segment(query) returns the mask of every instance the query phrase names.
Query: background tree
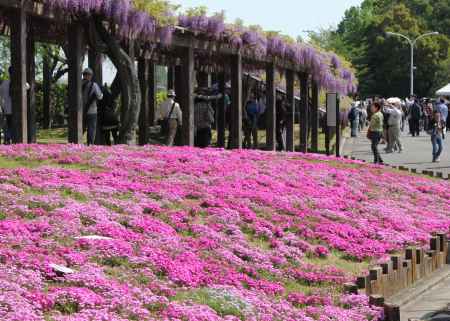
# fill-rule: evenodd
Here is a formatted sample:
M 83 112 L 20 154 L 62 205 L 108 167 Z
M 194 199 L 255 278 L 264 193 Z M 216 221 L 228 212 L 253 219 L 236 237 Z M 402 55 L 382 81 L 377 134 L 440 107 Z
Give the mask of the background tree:
M 436 89 L 450 81 L 449 63 L 450 25 L 450 3 L 446 0 L 364 0 L 361 6 L 349 8 L 336 30 L 324 30 L 310 35 L 311 40 L 328 49 L 333 50 L 350 60 L 357 70 L 360 91 L 363 96 L 368 96 L 376 94 L 387 96 L 407 96 L 409 92 L 409 73 L 410 63 L 409 44 L 399 38 L 386 37 L 386 31 L 398 32 L 413 38 L 430 31 L 439 31 L 442 35 L 422 39 L 417 44 L 415 52 L 415 63 L 417 67 L 415 75 L 415 83 L 416 93 L 421 96 L 432 96 Z

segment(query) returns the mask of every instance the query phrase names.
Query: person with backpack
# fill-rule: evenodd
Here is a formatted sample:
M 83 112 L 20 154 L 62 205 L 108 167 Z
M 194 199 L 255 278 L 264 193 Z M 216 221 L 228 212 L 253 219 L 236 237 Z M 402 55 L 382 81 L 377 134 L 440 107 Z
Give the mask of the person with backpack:
M 167 146 L 173 146 L 178 129 L 178 127 L 182 127 L 182 111 L 179 104 L 175 101 L 176 95 L 175 90 L 169 90 L 167 95 L 167 99 L 161 104 L 160 111 L 160 120 L 162 136 L 164 137 Z
M 97 118 L 98 112 L 97 101 L 101 101 L 103 99 L 103 95 L 102 91 L 97 83 L 93 81 L 93 76 L 94 74 L 91 68 L 87 68 L 82 72 L 83 79 L 82 90 L 84 125 L 84 130 L 87 131 L 87 145 L 89 146 L 95 144 L 95 139 L 97 127 Z
M 422 116 L 422 109 L 418 99 L 415 99 L 414 103 L 411 106 L 409 112 L 410 119 L 411 133 L 413 137 L 418 136 L 420 136 L 420 120 Z
M 215 120 L 215 116 L 214 111 L 211 106 L 211 101 L 216 100 L 222 97 L 222 94 L 216 95 L 210 95 L 206 92 L 202 92 L 195 96 L 194 107 L 194 114 L 195 136 L 195 146 L 201 148 L 205 148 L 211 146 L 212 132 L 212 126 Z
M 118 142 L 119 120 L 116 114 L 116 105 L 112 94 L 106 83 L 101 89 L 103 94 L 103 98 L 98 104 L 98 125 L 100 126 L 100 130 L 102 134 L 104 143 L 108 146 L 112 146 L 111 135 L 113 138 L 113 144 L 117 144 Z

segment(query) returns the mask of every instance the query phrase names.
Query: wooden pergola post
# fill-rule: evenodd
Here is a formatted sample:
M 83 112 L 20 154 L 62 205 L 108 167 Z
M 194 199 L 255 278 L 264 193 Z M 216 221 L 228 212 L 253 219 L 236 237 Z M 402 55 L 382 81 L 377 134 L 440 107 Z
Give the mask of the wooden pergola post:
M 266 67 L 266 99 L 267 103 L 266 112 L 266 144 L 268 150 L 275 151 L 277 146 L 276 135 L 276 97 L 275 74 L 275 65 L 272 63 L 268 63 Z
M 12 117 L 13 121 L 12 137 L 13 143 L 27 143 L 28 139 L 27 127 L 27 82 L 26 84 L 27 76 L 27 18 L 24 7 L 25 1 L 21 0 L 20 3 L 20 8 L 11 12 L 11 64 L 12 68 L 11 81 Z
M 312 80 L 312 95 L 311 118 L 311 148 L 312 152 L 317 153 L 318 151 L 318 147 L 319 125 L 319 88 L 316 82 Z
M 286 70 L 286 82 L 287 104 L 287 126 L 286 143 L 286 147 L 287 151 L 291 152 L 295 152 L 295 137 L 294 133 L 295 119 L 295 102 L 294 87 L 295 73 L 291 70 Z
M 243 97 L 242 74 L 242 58 L 240 53 L 237 54 L 231 56 L 231 60 L 230 64 L 231 70 L 231 137 L 230 148 L 235 149 L 242 149 L 242 127 Z
M 194 101 L 193 96 L 194 90 L 194 52 L 192 47 L 185 47 L 180 49 L 181 65 L 177 70 L 176 77 L 177 96 L 183 113 L 182 136 L 182 140 L 181 144 L 185 146 L 194 146 Z
M 218 114 L 216 118 L 218 120 L 217 129 L 217 138 L 218 142 L 217 143 L 218 147 L 222 147 L 223 148 L 225 147 L 226 113 L 225 85 L 225 74 L 223 71 L 219 76 L 219 91 L 222 95 L 222 99 L 219 99 L 217 111 Z
M 308 73 L 300 73 L 300 91 L 301 96 L 300 115 L 300 152 L 307 153 L 308 151 L 308 122 L 309 118 L 308 111 Z
M 50 111 L 51 99 L 51 92 L 50 94 L 51 86 L 51 79 L 50 62 L 49 60 L 50 58 L 48 54 L 44 54 L 43 57 L 43 85 L 42 83 L 43 89 L 43 122 L 42 126 L 45 130 L 50 128 L 50 121 L 51 115 Z
M 140 86 L 141 96 L 141 105 L 139 119 L 139 129 L 138 140 L 140 146 L 148 144 L 149 132 L 149 102 L 148 98 L 149 92 L 149 64 L 148 60 L 144 58 L 140 58 L 138 61 L 138 74 Z
M 88 50 L 88 65 L 90 69 L 94 72 L 93 81 L 95 82 L 101 87 L 103 84 L 103 54 L 97 52 L 93 49 Z M 95 142 L 96 145 L 105 145 L 105 141 L 101 126 L 97 119 Z
M 36 82 L 35 75 L 36 71 L 35 60 L 36 49 L 35 44 L 34 37 L 30 29 L 29 31 L 27 41 L 27 81 L 29 85 L 27 106 L 28 104 L 27 119 L 27 123 L 28 127 L 27 131 L 28 137 L 27 141 L 31 144 L 37 142 L 36 104 L 36 96 L 35 92 L 36 86 Z
M 69 52 L 68 63 L 69 68 L 68 77 L 69 114 L 69 143 L 81 144 L 83 140 L 83 110 L 82 87 L 82 76 L 83 46 L 83 36 L 84 30 L 82 24 L 79 22 L 73 22 L 68 29 L 68 54 Z
M 148 101 L 149 105 L 148 108 L 149 112 L 148 119 L 149 126 L 154 126 L 158 120 L 157 109 L 156 99 L 157 93 L 156 69 L 156 64 L 152 61 L 149 62 L 148 85 L 149 83 L 148 92 Z

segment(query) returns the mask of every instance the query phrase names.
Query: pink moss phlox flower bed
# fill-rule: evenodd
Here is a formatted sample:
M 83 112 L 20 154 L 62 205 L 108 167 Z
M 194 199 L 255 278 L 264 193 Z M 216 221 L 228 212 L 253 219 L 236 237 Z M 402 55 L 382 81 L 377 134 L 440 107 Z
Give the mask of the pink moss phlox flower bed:
M 369 305 L 366 296 L 343 294 L 343 284 L 357 277 L 342 262 L 350 266 L 367 265 L 411 244 L 426 245 L 432 232 L 450 230 L 450 186 L 448 182 L 428 179 L 355 162 L 302 154 L 281 154 L 247 151 L 200 150 L 189 148 L 138 147 L 90 148 L 72 145 L 23 146 L 0 147 L 0 313 L 0 320 L 35 321 L 106 321 L 141 320 L 185 321 L 248 320 L 252 321 L 377 320 L 382 318 L 382 311 Z M 66 268 L 69 272 L 55 271 L 54 264 Z

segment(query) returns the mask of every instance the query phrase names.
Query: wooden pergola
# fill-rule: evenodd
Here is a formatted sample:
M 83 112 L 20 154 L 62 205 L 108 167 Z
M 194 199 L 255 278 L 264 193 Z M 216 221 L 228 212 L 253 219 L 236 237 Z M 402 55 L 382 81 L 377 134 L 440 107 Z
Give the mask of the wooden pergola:
M 155 66 L 161 62 L 161 57 L 171 57 L 169 69 L 169 82 L 174 85 L 183 114 L 182 145 L 194 146 L 194 100 L 195 66 L 201 66 L 204 57 L 221 63 L 220 71 L 214 71 L 214 76 L 219 82 L 220 91 L 224 92 L 227 79 L 231 81 L 231 140 L 230 147 L 237 149 L 242 147 L 243 91 L 243 65 L 250 65 L 258 69 L 264 69 L 266 74 L 267 118 L 267 150 L 276 150 L 276 88 L 275 84 L 276 72 L 284 73 L 286 78 L 286 94 L 289 106 L 287 132 L 287 151 L 294 151 L 295 102 L 294 81 L 299 78 L 300 86 L 300 151 L 308 152 L 308 133 L 311 126 L 311 151 L 318 151 L 318 129 L 319 125 L 318 108 L 319 87 L 307 70 L 299 66 L 269 58 L 262 59 L 254 56 L 251 50 L 239 50 L 220 42 L 204 38 L 185 29 L 177 28 L 170 47 L 161 46 L 155 41 L 151 54 L 141 54 L 136 58 L 142 98 L 138 129 L 139 144 L 147 144 L 149 135 L 149 130 L 156 120 L 156 105 Z M 65 23 L 53 12 L 49 12 L 42 3 L 23 0 L 0 0 L 1 32 L 11 37 L 11 64 L 13 71 L 11 76 L 14 130 L 14 143 L 36 143 L 35 60 L 35 42 L 42 42 L 65 45 L 68 53 L 68 106 L 69 110 L 68 139 L 70 143 L 82 143 L 83 131 L 82 80 L 82 63 L 89 41 L 83 20 L 73 20 L 69 23 Z M 94 71 L 96 80 L 101 83 L 102 75 L 102 60 L 103 52 L 99 52 L 90 47 L 88 56 L 89 64 Z M 221 99 L 218 108 L 218 147 L 225 147 L 225 99 Z M 28 92 L 26 88 L 27 81 L 30 86 Z

